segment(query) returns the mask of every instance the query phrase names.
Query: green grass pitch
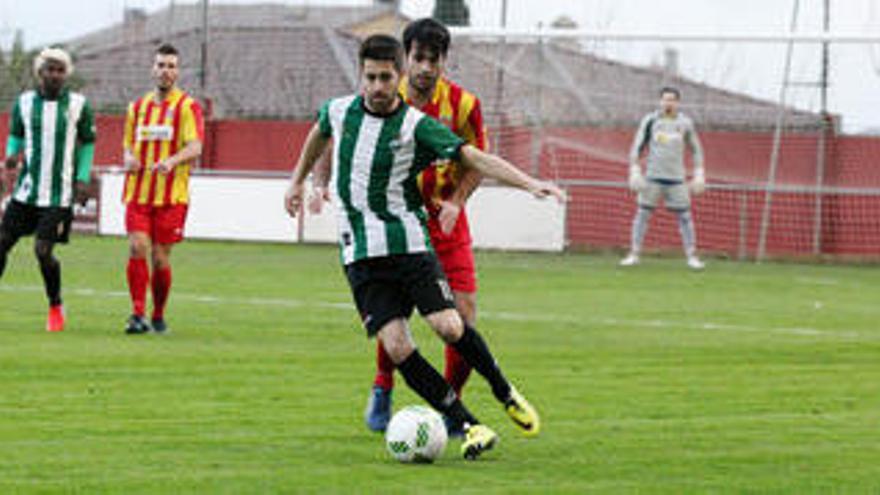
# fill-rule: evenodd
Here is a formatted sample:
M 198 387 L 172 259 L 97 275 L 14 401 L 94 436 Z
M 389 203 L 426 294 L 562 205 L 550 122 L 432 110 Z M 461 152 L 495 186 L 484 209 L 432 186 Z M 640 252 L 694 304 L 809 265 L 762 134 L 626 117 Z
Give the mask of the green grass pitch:
M 680 259 L 646 259 L 638 269 L 620 270 L 609 256 L 478 253 L 480 327 L 507 374 L 542 412 L 544 430 L 538 439 L 521 439 L 479 376 L 472 379 L 464 396 L 471 409 L 503 437 L 497 449 L 473 464 L 460 458 L 455 440 L 434 466 L 397 465 L 385 452 L 383 438 L 364 429 L 362 414 L 373 373 L 374 345 L 360 329 L 334 247 L 185 242 L 174 253 L 174 283 L 168 315 L 173 335 L 123 336 L 122 329 L 129 311 L 124 272 L 127 249 L 124 239 L 79 237 L 60 250 L 69 328 L 60 335 L 44 332 L 45 302 L 29 239 L 19 244 L 0 283 L 0 493 L 654 493 L 876 493 L 880 488 L 880 332 L 878 321 L 878 270 L 871 267 L 736 263 L 710 260 L 706 273 L 689 273 Z M 424 353 L 441 367 L 441 344 L 420 321 L 413 328 Z M 421 403 L 398 378 L 395 407 Z

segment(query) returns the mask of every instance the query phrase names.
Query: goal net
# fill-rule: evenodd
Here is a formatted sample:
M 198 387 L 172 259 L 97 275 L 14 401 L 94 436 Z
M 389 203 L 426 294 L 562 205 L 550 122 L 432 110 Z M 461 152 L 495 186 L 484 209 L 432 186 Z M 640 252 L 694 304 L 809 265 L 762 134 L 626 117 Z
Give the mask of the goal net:
M 704 149 L 708 190 L 692 200 L 700 250 L 737 258 L 841 256 L 880 257 L 880 174 L 874 164 L 880 150 L 880 125 L 863 109 L 880 104 L 880 97 L 868 88 L 880 81 L 872 62 L 880 46 L 868 40 L 847 39 L 831 41 L 828 73 L 823 84 L 823 45 L 821 36 L 729 36 L 722 38 L 551 30 L 526 32 L 485 29 L 456 29 L 450 56 L 450 76 L 482 97 L 493 149 L 528 171 L 562 183 L 570 194 L 565 235 L 570 248 L 624 250 L 629 244 L 630 226 L 636 207 L 635 196 L 627 189 L 628 155 L 640 119 L 658 108 L 660 88 L 670 85 L 681 90 L 681 111 L 693 119 Z M 647 251 L 681 250 L 676 218 L 661 206 L 654 215 L 645 242 Z M 823 97 L 832 104 L 823 112 Z

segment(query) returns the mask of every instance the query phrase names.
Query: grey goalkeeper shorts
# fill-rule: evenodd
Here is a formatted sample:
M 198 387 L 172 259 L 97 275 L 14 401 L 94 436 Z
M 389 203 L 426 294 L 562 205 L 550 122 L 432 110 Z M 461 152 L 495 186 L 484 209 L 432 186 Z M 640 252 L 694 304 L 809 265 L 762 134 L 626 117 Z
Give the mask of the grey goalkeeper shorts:
M 637 201 L 639 206 L 645 208 L 652 209 L 656 208 L 661 197 L 667 209 L 673 211 L 682 211 L 690 208 L 690 196 L 687 184 L 681 181 L 674 181 L 648 178 L 646 181 L 646 186 L 639 192 Z

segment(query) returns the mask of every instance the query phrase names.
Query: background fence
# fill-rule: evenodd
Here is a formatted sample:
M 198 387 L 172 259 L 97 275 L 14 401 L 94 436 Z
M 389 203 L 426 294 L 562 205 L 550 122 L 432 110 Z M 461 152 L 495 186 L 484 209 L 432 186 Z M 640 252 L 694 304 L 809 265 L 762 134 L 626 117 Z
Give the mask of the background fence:
M 871 40 L 801 41 L 741 37 L 691 38 L 659 34 L 638 36 L 582 31 L 572 19 L 563 16 L 548 26 L 522 31 L 456 30 L 448 66 L 450 77 L 481 97 L 493 150 L 530 172 L 561 182 L 570 192 L 565 240 L 573 248 L 623 249 L 626 245 L 635 200 L 625 187 L 628 150 L 639 118 L 656 108 L 660 86 L 674 85 L 683 91 L 682 110 L 694 119 L 705 149 L 709 191 L 694 201 L 699 243 L 702 250 L 742 258 L 773 256 L 880 257 L 880 178 L 876 169 L 880 138 L 870 135 L 872 121 L 832 112 L 827 105 L 829 86 L 846 64 L 846 80 L 876 85 L 879 76 L 874 61 L 878 44 Z M 353 7 L 311 5 L 210 5 L 170 3 L 159 11 L 127 10 L 122 23 L 67 41 L 77 60 L 76 84 L 101 112 L 97 162 L 106 166 L 121 162 L 121 113 L 126 103 L 150 88 L 149 70 L 152 48 L 161 41 L 172 41 L 182 51 L 182 86 L 204 100 L 210 115 L 203 167 L 219 170 L 289 171 L 317 107 L 327 98 L 357 91 L 357 40 L 375 31 L 399 33 L 414 8 L 406 3 L 383 2 Z M 676 250 L 679 243 L 673 217 L 662 212 L 656 216 L 646 241 L 649 250 Z M 4 81 L 18 81 L 18 89 L 30 83 L 19 73 L 26 50 L 6 55 Z M 868 105 L 879 100 L 854 88 L 851 92 Z M 8 109 L 13 91 L 0 93 L 0 104 Z M 799 12 L 795 8 L 790 19 L 796 32 Z M 457 15 L 454 5 L 443 16 Z M 7 133 L 4 115 L 0 135 Z

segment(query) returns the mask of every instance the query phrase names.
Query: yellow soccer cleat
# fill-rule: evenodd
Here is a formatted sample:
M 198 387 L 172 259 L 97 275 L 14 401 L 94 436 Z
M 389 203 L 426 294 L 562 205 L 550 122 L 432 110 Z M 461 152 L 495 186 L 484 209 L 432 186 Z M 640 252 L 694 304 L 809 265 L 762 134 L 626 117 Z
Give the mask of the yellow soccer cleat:
M 536 436 L 540 430 L 540 419 L 536 410 L 515 388 L 511 388 L 511 396 L 505 404 L 505 409 L 508 415 L 511 419 L 522 431 L 524 435 L 529 437 Z
M 485 425 L 478 424 L 468 427 L 465 434 L 465 439 L 461 447 L 461 452 L 465 459 L 470 460 L 474 460 L 484 452 L 492 449 L 499 440 L 498 436 L 495 432 Z

